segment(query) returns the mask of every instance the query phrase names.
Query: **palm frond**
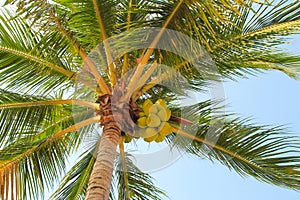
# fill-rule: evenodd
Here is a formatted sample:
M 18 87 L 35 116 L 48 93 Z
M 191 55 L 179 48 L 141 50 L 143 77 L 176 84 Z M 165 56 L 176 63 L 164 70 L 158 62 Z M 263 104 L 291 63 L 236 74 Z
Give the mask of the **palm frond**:
M 28 96 L 14 93 L 0 89 L 0 96 L 1 94 L 0 105 L 0 148 L 7 144 L 16 140 L 16 139 L 25 135 L 29 137 L 30 135 L 33 136 L 35 132 L 53 122 L 54 121 L 58 120 L 62 117 L 66 116 L 70 116 L 71 110 L 65 109 L 61 109 L 61 106 L 57 105 L 44 105 L 25 107 L 12 107 L 14 106 L 6 107 L 1 107 L 1 105 L 16 104 L 27 102 L 34 102 L 50 100 L 42 97 Z
M 13 1 L 14 3 L 18 2 L 19 7 L 20 5 L 20 10 L 17 16 L 25 21 L 31 21 L 32 24 L 29 26 L 33 29 L 38 29 L 38 32 L 42 32 L 43 37 L 39 43 L 38 43 L 37 47 L 46 47 L 50 49 L 50 53 L 48 52 L 44 52 L 45 56 L 50 56 L 56 58 L 56 62 L 65 64 L 65 65 L 74 67 L 78 72 L 79 66 L 83 64 L 83 60 L 85 64 L 90 68 L 91 72 L 99 83 L 100 88 L 104 90 L 104 93 L 108 93 L 109 90 L 105 82 L 94 65 L 94 63 L 89 60 L 83 46 L 78 39 L 75 32 L 71 30 L 68 21 L 69 18 L 65 16 L 66 9 L 61 6 L 44 1 L 30 2 L 24 7 L 24 2 Z M 76 77 L 77 73 L 73 73 L 70 78 L 74 80 Z M 58 50 L 58 52 L 53 52 L 53 49 Z M 61 80 L 57 78 L 53 82 Z M 81 56 L 78 59 L 78 53 Z
M 45 187 L 52 188 L 55 182 L 60 178 L 60 174 L 65 170 L 65 161 L 71 151 L 74 147 L 73 142 L 74 136 L 70 135 L 66 137 L 54 140 L 51 139 L 52 134 L 64 127 L 67 127 L 73 123 L 73 118 L 69 116 L 58 122 L 56 122 L 39 132 L 37 131 L 28 133 L 28 136 L 23 136 L 23 138 L 19 138 L 0 150 L 0 172 L 4 181 L 6 179 L 13 175 L 14 179 L 10 180 L 17 186 L 14 190 L 11 190 L 12 194 L 17 194 L 22 199 L 32 199 L 38 197 L 43 198 Z M 6 189 L 10 187 L 9 185 L 5 185 Z M 0 185 L 2 185 L 1 180 Z
M 78 144 L 78 140 L 81 141 L 84 136 L 90 129 L 89 125 L 98 122 L 99 118 L 93 118 L 74 124 L 73 118 L 72 116 L 68 116 L 63 119 L 50 125 L 43 130 L 39 132 L 32 133 L 29 137 L 20 138 L 0 150 L 1 159 L 0 160 L 0 172 L 3 176 L 5 181 L 11 174 L 15 174 L 16 179 L 14 181 L 16 185 L 20 186 L 21 183 L 24 183 L 25 187 L 20 187 L 16 192 L 25 199 L 27 198 L 31 199 L 38 195 L 42 198 L 45 185 L 48 189 L 53 188 L 54 182 L 58 180 L 65 167 L 65 163 L 67 156 L 75 150 L 77 150 Z M 9 185 L 5 185 L 5 187 L 9 187 Z M 3 185 L 1 181 L 0 185 Z
M 46 185 L 48 189 L 53 187 L 54 183 L 58 180 L 65 167 L 65 160 L 69 154 L 66 150 L 66 141 L 60 141 L 55 141 L 43 148 L 40 148 L 29 155 L 23 156 L 24 153 L 30 151 L 40 145 L 40 141 L 36 141 L 36 143 L 26 144 L 19 144 L 7 147 L 7 148 L 0 151 L 1 158 L 0 161 L 1 169 L 1 173 L 6 180 L 13 173 L 15 178 L 16 179 L 12 180 L 14 184 L 18 185 L 18 190 L 11 192 L 18 193 L 21 199 L 32 199 L 38 196 L 42 197 L 44 192 L 44 188 Z M 21 183 L 25 183 L 23 185 L 21 188 Z M 7 163 L 9 159 L 11 162 Z
M 60 39 L 55 34 L 44 36 L 43 36 L 29 27 L 28 23 L 18 18 L 13 18 L 9 12 L 1 11 L 0 24 L 1 33 L 0 34 L 0 82 L 3 86 L 5 84 L 7 89 L 26 92 L 27 91 L 48 93 L 50 87 L 53 90 L 66 86 L 75 75 L 75 73 L 70 66 L 71 63 L 67 62 L 68 57 L 67 54 L 69 46 Z M 60 55 L 64 53 L 64 57 Z M 59 44 L 61 46 L 57 48 Z
M 231 35 L 226 35 L 227 39 L 217 42 L 211 51 L 213 59 L 215 62 L 221 74 L 230 78 L 233 75 L 243 76 L 248 73 L 252 74 L 258 71 L 267 70 L 279 70 L 294 78 L 299 78 L 299 56 L 295 56 L 285 52 L 282 45 L 287 43 L 289 36 L 299 33 L 300 29 L 299 13 L 300 7 L 300 3 L 296 1 L 289 3 L 286 1 L 281 1 L 271 6 L 269 5 L 261 5 L 259 9 L 255 10 L 249 10 L 244 12 L 243 23 L 239 23 L 239 31 L 232 31 Z
M 249 4 L 245 1 L 222 1 L 222 3 L 218 2 L 202 2 L 191 0 L 184 2 L 179 11 L 168 27 L 169 28 L 183 33 L 199 41 L 208 51 L 212 48 L 215 41 L 218 40 L 218 33 L 221 32 L 229 27 L 236 27 L 235 21 L 231 18 L 234 16 L 241 15 L 238 9 L 234 8 L 242 7 L 246 7 L 250 8 Z M 161 9 L 164 11 L 162 19 L 170 15 L 169 8 L 175 1 L 166 1 Z
M 251 176 L 261 181 L 276 185 L 293 189 L 299 190 L 299 181 L 300 159 L 299 155 L 300 149 L 298 137 L 292 136 L 284 133 L 282 128 L 278 127 L 272 128 L 268 128 L 264 126 L 257 126 L 250 124 L 246 120 L 234 119 L 232 120 L 219 118 L 221 124 L 211 134 L 212 122 L 205 120 L 200 120 L 199 126 L 196 127 L 197 132 L 193 135 L 174 127 L 172 131 L 186 138 L 193 140 L 188 147 L 189 153 L 201 157 L 205 157 L 213 161 L 216 160 L 226 166 L 230 169 L 235 171 L 240 175 L 244 177 Z M 179 144 L 178 139 L 176 144 Z
M 73 43 L 85 52 L 87 52 L 94 48 L 105 39 L 101 37 L 103 29 L 108 35 L 109 38 L 114 31 L 114 25 L 116 20 L 115 9 L 118 3 L 117 1 L 106 1 L 98 0 L 94 2 L 87 0 L 80 1 L 76 0 L 64 1 L 65 0 L 45 1 L 42 0 L 33 2 L 29 0 L 25 1 L 14 0 L 5 2 L 8 4 L 15 4 L 18 8 L 18 15 L 32 19 L 34 24 L 38 26 L 44 25 L 43 29 L 53 31 L 51 32 L 56 32 L 54 25 L 58 22 L 64 27 L 66 32 L 62 34 L 72 36 Z M 99 26 L 97 26 L 99 17 L 100 17 L 102 30 Z
M 120 155 L 118 155 L 116 161 L 116 165 L 114 175 L 115 190 L 118 191 L 116 199 L 121 200 L 126 199 L 126 187 L 123 173 L 126 173 L 127 174 L 129 191 L 128 191 L 130 199 L 135 200 L 149 200 L 147 199 L 159 200 L 166 196 L 165 192 L 160 189 L 156 187 L 151 176 L 147 174 L 142 172 L 135 166 L 130 158 L 130 154 L 126 153 L 124 158 L 126 166 L 127 171 L 123 172 L 122 168 L 122 159 Z
M 85 68 L 86 66 L 88 71 L 94 77 L 98 84 L 100 88 L 99 88 L 102 93 L 102 94 L 106 94 L 110 93 L 110 90 L 103 77 L 103 75 L 101 75 L 101 70 L 99 70 L 95 63 L 87 54 L 85 47 L 83 46 L 82 45 L 78 39 L 78 37 L 74 31 L 70 30 L 71 28 L 68 21 L 61 15 L 57 9 L 53 8 L 51 11 L 45 10 L 49 12 L 45 15 L 49 17 L 46 17 L 42 23 L 43 24 L 54 23 L 54 25 L 48 26 L 50 27 L 45 30 L 52 32 L 56 32 L 66 38 L 69 42 L 74 48 L 76 53 L 80 55 L 81 59 L 84 63 L 83 63 Z M 105 49 L 105 52 L 108 52 L 106 56 L 110 56 L 110 52 Z M 115 74 L 112 75 L 107 77 L 114 77 L 115 80 Z M 52 8 L 52 7 L 49 3 L 48 7 Z M 111 68 L 111 73 L 113 73 L 113 68 Z M 56 30 L 56 25 L 58 28 L 58 30 Z M 111 59 L 107 60 L 111 62 Z M 85 84 L 87 83 L 83 82 L 81 82 Z
M 93 167 L 95 162 L 95 158 L 92 153 L 86 153 L 81 156 L 81 160 L 77 162 L 65 176 L 61 182 L 59 188 L 55 191 L 51 197 L 51 199 L 66 199 L 83 200 L 85 196 L 85 194 L 87 187 L 89 178 L 92 172 Z
M 69 11 L 68 15 L 69 17 L 68 23 L 72 31 L 76 33 L 75 38 L 79 39 L 79 40 L 87 49 L 91 49 L 96 47 L 100 43 L 112 34 L 115 30 L 114 24 L 116 23 L 115 9 L 119 1 L 108 1 L 98 0 L 94 2 L 86 0 L 82 1 L 74 0 L 68 1 L 64 1 L 56 0 L 55 2 L 66 7 Z M 95 24 L 101 24 L 101 28 Z M 101 22 L 97 21 L 101 18 Z
M 89 151 L 82 154 L 80 159 L 71 169 L 66 175 L 62 181 L 59 187 L 52 196 L 51 199 L 74 199 L 79 200 L 84 198 L 88 183 L 89 178 L 91 174 L 93 166 L 95 162 L 95 153 L 97 148 L 94 146 L 93 151 Z M 125 159 L 128 170 L 126 173 L 128 174 L 129 188 L 130 199 L 136 199 L 140 200 L 147 199 L 161 199 L 161 196 L 165 196 L 165 193 L 161 190 L 154 186 L 154 184 L 150 176 L 143 173 L 135 167 L 128 157 L 130 155 L 126 155 Z M 120 155 L 118 155 L 116 159 L 116 169 L 114 173 L 111 191 L 110 196 L 110 200 L 118 199 L 121 200 L 126 199 L 125 194 L 125 188 L 122 170 L 119 170 L 122 165 L 120 161 Z
M 105 1 L 93 0 L 94 10 L 95 8 L 96 15 L 100 30 L 101 30 L 101 36 L 104 46 L 106 56 L 108 65 L 108 75 L 110 82 L 113 87 L 117 83 L 115 70 L 116 66 L 112 58 L 112 54 L 111 54 L 109 45 L 107 42 L 108 37 L 105 25 L 104 24 L 104 17 L 105 17 L 103 12 L 110 12 L 110 18 L 115 15 L 112 14 L 113 9 L 106 9 L 105 7 L 108 5 L 109 8 L 115 7 L 114 4 L 111 3 L 111 1 L 109 5 L 109 1 Z M 109 18 L 107 17 L 107 15 L 105 19 Z
M 156 16 L 162 11 L 156 6 L 155 2 L 147 0 L 126 0 L 124 1 L 120 1 L 116 9 L 117 12 L 115 13 L 117 18 L 116 28 L 118 33 L 123 31 L 125 30 L 129 30 L 136 29 L 144 27 L 153 26 L 155 20 L 149 16 Z
M 243 32 L 247 34 L 250 33 L 255 33 L 256 31 L 260 32 L 262 30 L 273 29 L 274 26 L 281 24 L 289 23 L 300 19 L 299 14 L 299 2 L 297 1 L 288 2 L 287 0 L 281 0 L 279 1 L 275 1 L 270 4 L 261 4 L 254 14 L 248 19 L 250 20 L 245 21 L 245 24 L 243 28 Z

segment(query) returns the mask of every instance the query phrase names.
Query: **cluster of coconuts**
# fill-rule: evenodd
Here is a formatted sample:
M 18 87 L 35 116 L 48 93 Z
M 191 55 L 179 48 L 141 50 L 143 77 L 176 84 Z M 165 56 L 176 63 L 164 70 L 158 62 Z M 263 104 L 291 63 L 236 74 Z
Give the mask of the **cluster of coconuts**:
M 160 99 L 155 102 L 155 105 L 150 99 L 146 99 L 141 107 L 142 111 L 139 113 L 139 117 L 137 121 L 138 128 L 136 129 L 134 134 L 134 138 L 142 138 L 147 142 L 152 142 L 154 141 L 158 143 L 164 141 L 165 137 L 171 133 L 172 133 L 172 128 L 168 121 L 170 119 L 171 115 L 171 111 L 167 108 L 166 103 L 163 99 Z M 128 134 L 123 135 L 123 140 L 125 143 L 129 143 L 132 141 L 132 137 Z
M 168 122 L 171 116 L 171 112 L 167 107 L 165 101 L 161 99 L 157 100 L 154 105 L 151 100 L 147 99 L 148 100 L 145 100 L 142 106 L 142 112 L 139 113 L 139 117 L 137 121 L 137 126 L 138 124 L 139 128 L 136 132 L 136 134 L 140 137 L 144 138 L 144 141 L 149 142 L 162 142 L 165 138 L 166 136 L 172 132 L 172 128 Z

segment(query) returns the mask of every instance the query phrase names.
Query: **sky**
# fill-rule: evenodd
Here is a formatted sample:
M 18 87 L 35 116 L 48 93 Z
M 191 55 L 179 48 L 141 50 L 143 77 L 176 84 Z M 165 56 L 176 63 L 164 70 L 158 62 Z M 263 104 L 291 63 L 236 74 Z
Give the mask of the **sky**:
M 300 200 L 300 193 L 295 191 L 278 187 L 260 182 L 253 178 L 242 178 L 233 171 L 229 171 L 226 167 L 218 163 L 211 163 L 210 161 L 198 159 L 189 156 L 185 156 L 167 168 L 159 171 L 152 174 L 155 178 L 159 186 L 167 191 L 171 200 L 181 200 L 185 199 L 198 200 L 204 199 L 215 200 L 241 200 L 263 200 L 267 199 L 278 200 Z M 255 77 L 253 76 L 248 79 L 238 79 L 238 82 L 228 81 L 223 83 L 226 97 L 227 111 L 236 113 L 243 118 L 251 117 L 256 124 L 281 125 L 285 125 L 290 133 L 300 136 L 300 81 L 292 79 L 283 73 L 275 71 L 270 71 L 263 74 L 259 74 Z M 292 44 L 284 47 L 296 54 L 300 54 L 300 35 L 292 39 Z
M 184 199 L 197 200 L 206 199 L 213 200 L 217 200 L 221 199 L 226 200 L 263 200 L 267 199 L 278 200 L 300 200 L 300 193 L 290 190 L 262 183 L 252 178 L 242 178 L 234 172 L 229 171 L 227 168 L 217 163 L 212 163 L 209 161 L 187 156 L 185 156 L 168 167 L 151 174 L 156 180 L 157 186 L 165 190 L 172 200 L 186 200 Z M 279 72 L 269 72 L 247 79 L 238 79 L 238 82 L 229 81 L 224 83 L 226 102 L 228 105 L 227 110 L 236 113 L 243 117 L 251 117 L 254 123 L 279 125 L 286 124 L 290 132 L 300 136 L 300 124 L 299 122 L 300 108 L 299 104 L 300 100 L 300 81 L 294 80 Z M 286 47 L 291 51 L 300 54 L 300 37 L 296 37 L 291 45 Z M 0 4 L 4 1 L 0 0 Z
M 217 200 L 222 199 L 229 200 L 263 200 L 267 199 L 278 200 L 286 199 L 287 200 L 300 200 L 300 193 L 290 190 L 262 183 L 252 178 L 243 179 L 234 172 L 230 172 L 227 168 L 217 163 L 214 164 L 209 161 L 186 157 L 181 159 L 166 169 L 153 173 L 159 186 L 166 190 L 172 200 L 193 199 L 204 199 Z M 299 121 L 300 109 L 299 105 L 300 99 L 300 82 L 291 79 L 285 75 L 278 72 L 272 72 L 245 80 L 239 80 L 239 82 L 231 82 L 225 83 L 225 91 L 227 102 L 231 105 L 228 109 L 244 117 L 250 117 L 259 124 L 272 124 L 276 125 L 283 124 L 287 124 L 288 130 L 293 133 L 300 136 L 300 125 Z

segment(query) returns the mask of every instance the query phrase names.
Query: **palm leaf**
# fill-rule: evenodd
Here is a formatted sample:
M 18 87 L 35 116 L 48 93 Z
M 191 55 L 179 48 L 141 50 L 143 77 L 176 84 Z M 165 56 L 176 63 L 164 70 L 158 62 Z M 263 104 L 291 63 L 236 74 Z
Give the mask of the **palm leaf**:
M 294 78 L 298 78 L 299 74 L 299 57 L 285 53 L 281 45 L 287 43 L 288 36 L 299 33 L 300 28 L 299 13 L 300 5 L 298 1 L 287 3 L 286 1 L 281 1 L 271 6 L 261 5 L 259 9 L 254 11 L 250 10 L 244 12 L 243 23 L 240 23 L 238 31 L 231 31 L 231 35 L 225 35 L 226 39 L 217 42 L 211 51 L 214 60 L 221 74 L 227 76 L 231 74 L 243 76 L 246 72 L 251 74 L 257 71 L 268 70 L 279 70 Z
M 3 86 L 5 84 L 7 89 L 25 92 L 31 91 L 32 92 L 41 92 L 46 95 L 50 88 L 54 90 L 66 85 L 75 74 L 70 66 L 71 63 L 66 62 L 68 49 L 70 47 L 60 39 L 54 34 L 43 37 L 31 28 L 29 32 L 29 25 L 24 21 L 17 18 L 11 19 L 11 14 L 3 11 L 0 18 L 0 52 L 1 56 L 0 63 L 0 82 Z M 64 57 L 60 56 L 64 52 Z M 59 49 L 56 47 L 60 45 Z
M 84 199 L 85 193 L 87 188 L 88 182 L 90 176 L 95 162 L 95 158 L 92 153 L 86 153 L 81 156 L 81 160 L 76 163 L 65 176 L 61 182 L 59 187 L 53 194 L 51 198 L 52 199 L 72 199 L 77 200 Z
M 59 122 L 54 123 L 40 132 L 31 132 L 28 136 L 24 136 L 11 143 L 0 150 L 1 159 L 0 160 L 0 174 L 2 174 L 3 179 L 8 179 L 13 174 L 14 179 L 12 180 L 17 186 L 15 190 L 11 190 L 12 194 L 17 194 L 22 199 L 32 199 L 38 196 L 42 197 L 46 186 L 48 189 L 53 187 L 53 185 L 58 179 L 65 168 L 65 161 L 68 155 L 74 146 L 72 140 L 75 138 L 70 135 L 62 139 L 51 140 L 51 135 L 63 127 L 67 127 L 74 122 L 73 121 L 72 117 L 67 117 Z M 4 187 L 8 188 L 9 184 Z M 21 182 L 23 186 L 20 188 Z
M 15 107 L 11 106 L 10 108 L 5 107 L 9 104 L 18 104 L 26 102 L 33 102 L 49 100 L 42 97 L 39 97 L 22 95 L 3 90 L 0 90 L 1 97 L 0 102 L 0 122 L 1 126 L 0 131 L 0 147 L 14 141 L 18 138 L 33 136 L 35 132 L 62 117 L 70 115 L 70 110 L 66 109 L 61 109 L 60 105 L 42 105 L 27 107 Z
M 255 33 L 256 31 L 260 32 L 262 30 L 267 29 L 271 29 L 275 27 L 279 24 L 283 24 L 291 22 L 296 21 L 299 19 L 299 14 L 296 12 L 299 12 L 299 2 L 297 1 L 289 2 L 285 0 L 281 0 L 270 4 L 265 4 L 260 5 L 258 9 L 256 9 L 256 13 L 252 14 L 252 17 L 247 21 L 245 21 L 245 24 L 243 29 L 245 34 L 250 33 Z
M 189 153 L 201 157 L 205 157 L 211 160 L 217 160 L 230 169 L 235 171 L 239 174 L 244 177 L 249 175 L 261 181 L 297 190 L 299 190 L 299 172 L 300 162 L 299 151 L 300 149 L 298 137 L 292 136 L 285 133 L 280 127 L 270 128 L 263 126 L 257 126 L 250 124 L 245 120 L 235 119 L 232 120 L 217 118 L 221 125 L 217 126 L 213 133 L 211 131 L 212 127 L 211 120 L 206 119 L 202 120 L 200 116 L 199 126 L 195 127 L 197 131 L 195 136 L 189 133 L 174 127 L 172 131 L 186 138 L 193 139 L 192 143 L 188 147 Z M 180 142 L 176 139 L 175 144 L 180 146 Z
M 116 14 L 115 12 L 117 19 L 116 27 L 118 31 L 118 32 L 126 30 L 139 28 L 146 27 L 150 25 L 155 23 L 155 19 L 148 17 L 151 16 L 158 16 L 158 14 L 162 12 L 162 10 L 156 6 L 156 5 L 153 1 L 143 0 L 126 0 L 124 1 L 120 1 L 116 9 Z M 159 3 L 163 3 L 161 2 L 156 2 Z
M 93 152 L 95 152 L 95 147 L 93 151 L 82 154 L 80 159 L 71 169 L 65 176 L 56 192 L 52 195 L 51 199 L 83 199 L 87 188 L 89 177 L 90 177 L 95 160 L 95 156 Z M 128 174 L 130 193 L 131 196 L 130 199 L 161 199 L 160 195 L 165 196 L 163 191 L 154 186 L 154 184 L 149 175 L 143 173 L 135 167 L 128 157 L 126 155 L 126 164 L 128 168 Z M 118 170 L 121 164 L 120 161 L 120 156 L 117 156 L 116 163 L 116 171 L 115 169 L 113 180 L 110 198 L 111 200 L 116 199 L 122 200 L 127 197 L 124 196 L 125 188 L 123 176 L 123 172 Z M 113 191 L 119 191 L 116 193 Z
M 4 149 L 0 151 L 1 157 L 1 172 L 5 180 L 6 179 L 13 174 L 16 179 L 12 180 L 19 186 L 19 190 L 12 191 L 13 194 L 17 192 L 22 199 L 32 199 L 38 196 L 42 198 L 44 191 L 44 187 L 52 188 L 54 184 L 58 179 L 61 173 L 63 173 L 65 166 L 65 159 L 67 158 L 68 152 L 64 150 L 66 149 L 66 145 L 65 141 L 55 141 L 43 148 L 39 148 L 38 150 L 31 154 L 23 157 L 22 153 L 25 152 L 30 151 L 39 145 L 41 141 L 37 141 L 36 143 L 32 143 L 28 146 L 26 145 L 18 144 L 15 146 L 9 146 L 8 149 Z M 12 162 L 8 164 L 2 164 L 2 162 L 12 159 L 16 160 L 19 162 Z M 20 187 L 21 183 L 25 183 L 23 187 Z
M 127 173 L 129 191 L 128 191 L 130 199 L 137 200 L 146 200 L 150 199 L 157 200 L 161 199 L 166 196 L 165 192 L 160 189 L 156 187 L 151 176 L 147 174 L 140 171 L 133 163 L 130 158 L 130 154 L 125 154 L 125 160 L 127 172 L 123 172 L 122 164 L 122 160 L 119 154 L 116 160 L 116 165 L 114 173 L 114 177 L 115 189 L 118 191 L 116 199 L 121 200 L 126 199 L 126 186 L 123 173 Z
M 75 37 L 85 46 L 83 47 L 90 49 L 95 47 L 114 32 L 114 25 L 116 21 L 115 9 L 118 2 L 116 1 L 104 1 L 100 0 L 94 1 L 77 1 L 79 0 L 63 1 L 57 0 L 55 2 L 66 7 L 69 11 L 69 17 L 68 24 L 73 32 L 76 33 Z M 97 23 L 100 26 L 96 26 Z
M 19 188 L 13 192 L 17 193 L 25 199 L 27 198 L 31 199 L 36 197 L 39 194 L 42 199 L 45 185 L 48 189 L 53 188 L 54 182 L 58 180 L 65 167 L 65 162 L 69 154 L 78 148 L 78 141 L 81 141 L 91 128 L 90 124 L 98 122 L 99 118 L 94 117 L 76 124 L 75 125 L 72 116 L 67 116 L 61 120 L 53 123 L 41 131 L 33 133 L 28 137 L 21 138 L 11 143 L 0 150 L 1 159 L 0 160 L 0 172 L 6 181 L 12 173 L 16 179 L 13 181 L 18 185 L 24 183 L 25 187 Z M 4 185 L 3 184 L 1 179 L 0 185 Z M 10 185 L 5 185 L 6 189 Z
M 26 18 L 29 17 L 34 20 L 33 24 L 40 26 L 44 25 L 43 29 L 56 32 L 55 26 L 52 22 L 56 21 L 62 24 L 68 30 L 66 30 L 72 37 L 80 47 L 89 51 L 103 41 L 102 34 L 100 27 L 96 26 L 98 23 L 97 13 L 101 13 L 100 16 L 102 21 L 101 25 L 109 37 L 114 31 L 113 23 L 115 25 L 116 17 L 114 10 L 119 2 L 115 1 L 94 1 L 96 2 L 85 0 L 81 1 L 75 0 L 57 0 L 49 2 L 41 0 L 32 2 L 32 1 L 7 0 L 6 4 L 16 4 L 18 8 L 18 15 L 22 15 Z

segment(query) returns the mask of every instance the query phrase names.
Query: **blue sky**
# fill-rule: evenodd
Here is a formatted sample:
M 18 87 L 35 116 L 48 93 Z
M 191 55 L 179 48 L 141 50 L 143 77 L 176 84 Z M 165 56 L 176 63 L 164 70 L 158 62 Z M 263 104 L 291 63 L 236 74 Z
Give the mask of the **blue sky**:
M 219 200 L 263 200 L 267 199 L 278 200 L 299 200 L 300 196 L 299 192 L 270 185 L 260 182 L 252 178 L 242 178 L 233 171 L 232 172 L 222 165 L 208 161 L 185 156 L 186 157 L 181 159 L 166 169 L 153 173 L 159 186 L 166 190 L 172 200 L 180 200 L 187 199 L 196 200 L 200 199 Z M 228 105 L 227 110 L 237 113 L 243 117 L 251 117 L 253 122 L 260 124 L 279 125 L 286 125 L 288 131 L 296 135 L 300 136 L 300 108 L 299 104 L 300 100 L 300 81 L 292 79 L 284 74 L 274 71 L 269 72 L 245 79 L 240 79 L 236 82 L 229 81 L 224 83 L 226 102 Z M 292 40 L 292 44 L 285 47 L 294 53 L 300 54 L 300 35 Z
M 285 199 L 290 200 L 296 200 L 300 199 L 300 193 L 290 190 L 262 183 L 252 178 L 243 179 L 234 172 L 230 172 L 227 168 L 217 163 L 213 164 L 210 161 L 193 158 L 183 158 L 164 170 L 153 173 L 157 181 L 158 185 L 166 190 L 172 200 L 193 199 L 204 199 L 217 200 L 222 199 L 229 200 L 262 200 L 266 199 L 279 200 Z M 278 72 L 272 72 L 245 80 L 240 80 L 239 83 L 225 83 L 225 91 L 227 98 L 227 102 L 232 106 L 228 109 L 246 117 L 252 116 L 254 122 L 265 124 L 287 124 L 288 130 L 300 136 L 300 126 L 299 122 L 300 108 L 298 104 L 300 101 L 300 82 L 291 79 L 285 75 Z

